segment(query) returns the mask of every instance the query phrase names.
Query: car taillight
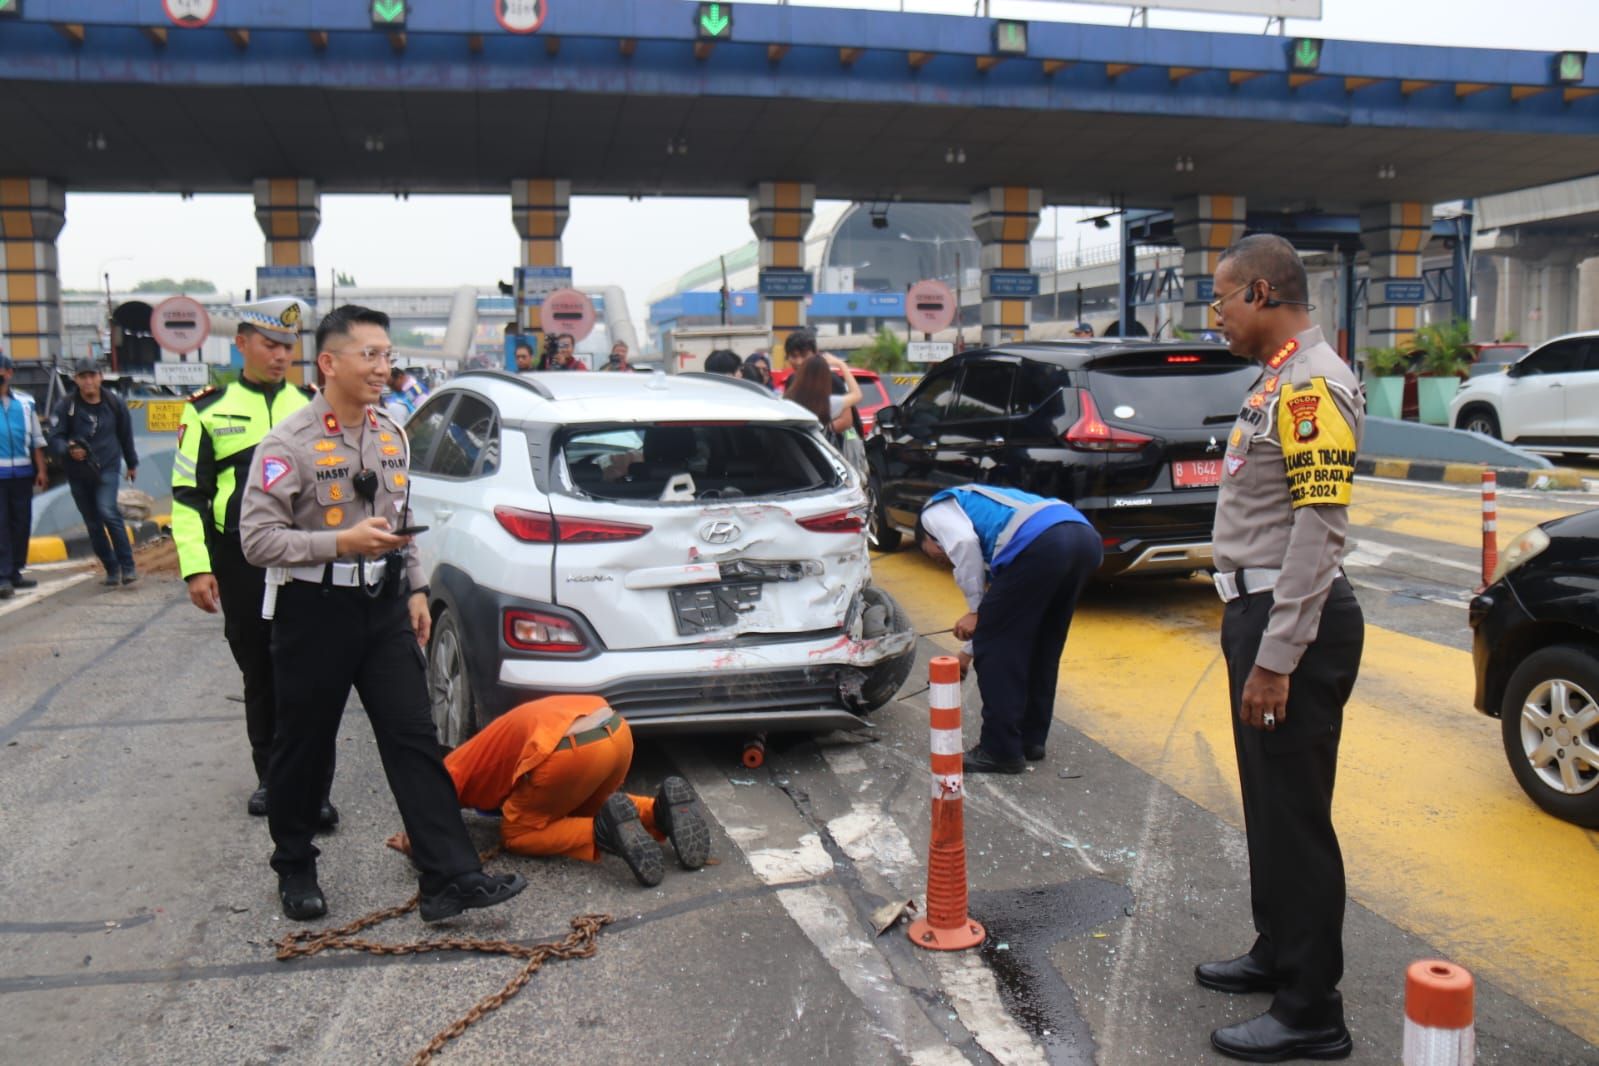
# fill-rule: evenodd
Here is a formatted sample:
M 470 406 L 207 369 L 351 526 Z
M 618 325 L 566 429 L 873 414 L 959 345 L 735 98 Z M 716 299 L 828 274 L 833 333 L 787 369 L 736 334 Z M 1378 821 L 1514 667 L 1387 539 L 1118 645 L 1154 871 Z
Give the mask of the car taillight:
M 584 518 L 558 518 L 545 514 L 504 506 L 494 508 L 494 515 L 504 529 L 519 540 L 530 543 L 573 543 L 612 542 L 636 539 L 651 531 L 649 526 Z
M 1108 425 L 1100 416 L 1092 396 L 1086 389 L 1080 389 L 1081 415 L 1063 437 L 1065 443 L 1078 450 L 1109 452 L 1114 451 L 1138 451 L 1154 439 L 1146 435 Z
M 859 533 L 863 531 L 863 520 L 858 510 L 848 509 L 803 519 L 798 519 L 798 524 L 808 530 L 821 533 Z
M 1172 354 L 1165 357 L 1166 364 L 1196 364 L 1202 362 L 1202 357 L 1198 355 L 1188 354 Z
M 504 638 L 508 646 L 518 650 L 548 653 L 572 653 L 586 650 L 586 642 L 574 623 L 569 619 L 532 611 L 512 609 L 504 613 Z

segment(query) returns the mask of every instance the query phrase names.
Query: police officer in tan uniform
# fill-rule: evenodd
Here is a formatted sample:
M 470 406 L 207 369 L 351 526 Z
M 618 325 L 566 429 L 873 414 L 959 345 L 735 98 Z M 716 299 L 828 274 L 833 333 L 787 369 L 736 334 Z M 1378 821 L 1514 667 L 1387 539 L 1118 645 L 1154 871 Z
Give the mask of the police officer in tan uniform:
M 284 419 L 257 446 L 245 488 L 240 525 L 243 552 L 251 564 L 270 568 L 264 613 L 272 614 L 272 650 L 277 696 L 277 721 L 268 771 L 269 819 L 282 910 L 290 919 L 309 920 L 327 912 L 317 877 L 312 834 L 340 720 L 352 684 L 369 716 L 380 755 L 420 872 L 421 916 L 426 922 L 506 901 L 526 887 L 520 875 L 485 876 L 459 813 L 453 784 L 443 764 L 427 697 L 424 652 L 431 625 L 426 587 L 407 524 L 409 457 L 405 434 L 377 405 L 388 379 L 392 354 L 386 314 L 347 304 L 329 313 L 317 329 L 318 364 L 326 387 L 313 401 Z
M 1227 993 L 1272 992 L 1273 1003 L 1267 1014 L 1214 1031 L 1211 1044 L 1225 1055 L 1252 1061 L 1344 1058 L 1353 1050 L 1337 986 L 1343 971 L 1344 868 L 1331 812 L 1343 711 L 1357 677 L 1365 629 L 1361 609 L 1340 568 L 1364 409 L 1357 380 L 1309 319 L 1305 270 L 1292 245 L 1273 234 L 1246 236 L 1222 254 L 1215 275 L 1215 309 L 1233 352 L 1263 364 L 1229 438 L 1213 534 L 1216 587 L 1225 604 L 1221 641 L 1229 676 L 1234 736 L 1246 824 L 1255 943 L 1242 957 L 1197 966 L 1198 983 Z

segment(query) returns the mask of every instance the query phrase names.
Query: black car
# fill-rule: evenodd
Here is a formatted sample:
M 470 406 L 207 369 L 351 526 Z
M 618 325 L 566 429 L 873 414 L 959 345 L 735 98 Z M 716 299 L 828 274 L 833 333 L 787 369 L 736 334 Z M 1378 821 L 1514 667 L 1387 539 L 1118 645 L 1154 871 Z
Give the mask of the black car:
M 963 353 L 934 367 L 902 404 L 878 411 L 879 432 L 867 442 L 875 499 L 873 535 L 880 550 L 892 550 L 912 528 L 923 504 L 940 489 L 976 482 L 1010 486 L 1073 503 L 1103 538 L 1105 554 L 1100 576 L 1191 572 L 1211 566 L 1211 533 L 1228 432 L 1261 368 L 1216 344 L 1108 338 L 1094 341 L 1025 343 Z
M 1549 814 L 1586 828 L 1599 828 L 1599 508 L 1541 524 L 1521 535 L 1504 551 L 1495 581 L 1472 600 L 1469 610 L 1476 681 L 1475 705 L 1480 712 L 1500 719 L 1504 747 L 1514 775 L 1528 796 Z

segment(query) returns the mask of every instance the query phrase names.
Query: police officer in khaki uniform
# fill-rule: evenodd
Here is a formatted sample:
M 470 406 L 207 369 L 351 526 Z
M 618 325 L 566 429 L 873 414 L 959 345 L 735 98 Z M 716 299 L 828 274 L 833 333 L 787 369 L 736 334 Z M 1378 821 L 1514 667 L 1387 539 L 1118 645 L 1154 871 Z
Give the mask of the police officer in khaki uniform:
M 1241 410 L 1228 442 L 1213 534 L 1216 587 L 1225 604 L 1221 640 L 1228 671 L 1250 866 L 1251 903 L 1257 938 L 1246 955 L 1196 967 L 1199 984 L 1229 993 L 1273 992 L 1267 1014 L 1214 1031 L 1211 1044 L 1227 1056 L 1253 1061 L 1346 1057 L 1353 1050 L 1337 986 L 1343 971 L 1344 868 L 1331 812 L 1343 711 L 1358 674 L 1364 631 L 1362 612 L 1340 568 L 1364 408 L 1356 378 L 1309 320 L 1305 271 L 1292 245 L 1273 234 L 1246 236 L 1222 254 L 1215 275 L 1215 309 L 1234 353 L 1262 363 L 1262 372 Z
M 377 405 L 388 379 L 392 354 L 386 314 L 347 304 L 327 314 L 317 329 L 317 363 L 326 383 L 319 397 L 277 425 L 258 445 L 246 483 L 240 526 L 244 554 L 253 565 L 272 567 L 264 612 L 272 614 L 272 654 L 276 678 L 277 721 L 268 774 L 269 824 L 276 847 L 272 859 L 285 915 L 303 921 L 326 913 L 312 841 L 321 786 L 325 780 L 342 712 L 353 683 L 372 724 L 380 755 L 420 872 L 421 917 L 436 922 L 470 908 L 496 905 L 519 893 L 527 883 L 518 875 L 485 876 L 460 816 L 453 784 L 444 766 L 430 713 L 423 650 L 431 628 L 427 591 L 407 525 L 409 455 L 405 434 Z
M 172 470 L 172 533 L 191 603 L 203 611 L 224 614 L 224 633 L 243 678 L 246 727 L 257 781 L 247 805 L 249 815 L 267 815 L 266 775 L 276 719 L 270 647 L 270 623 L 260 616 L 265 571 L 245 561 L 239 537 L 239 518 L 246 475 L 257 444 L 275 424 L 311 401 L 314 391 L 286 381 L 287 372 L 297 357 L 305 309 L 294 297 L 275 297 L 234 306 L 239 320 L 235 343 L 242 357 L 242 372 L 236 381 L 196 393 L 184 408 Z M 333 828 L 339 817 L 325 791 L 318 818 L 322 828 Z

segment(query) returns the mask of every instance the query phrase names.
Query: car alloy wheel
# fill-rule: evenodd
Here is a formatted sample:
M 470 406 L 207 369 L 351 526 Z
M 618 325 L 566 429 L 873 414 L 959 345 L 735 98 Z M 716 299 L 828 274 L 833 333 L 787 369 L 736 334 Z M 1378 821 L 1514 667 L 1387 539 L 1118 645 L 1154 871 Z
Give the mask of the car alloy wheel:
M 449 748 L 457 747 L 467 739 L 472 729 L 471 695 L 458 628 L 453 616 L 447 613 L 440 616 L 435 625 L 428 663 L 428 689 L 432 715 L 440 743 Z
M 1504 748 L 1520 784 L 1530 797 L 1548 812 L 1580 826 L 1599 827 L 1599 698 L 1599 661 L 1586 649 L 1563 645 L 1539 650 L 1524 661 L 1509 681 L 1501 714 Z
M 1495 416 L 1488 410 L 1481 408 L 1474 408 L 1461 420 L 1460 429 L 1497 439 L 1500 434 L 1498 422 Z

